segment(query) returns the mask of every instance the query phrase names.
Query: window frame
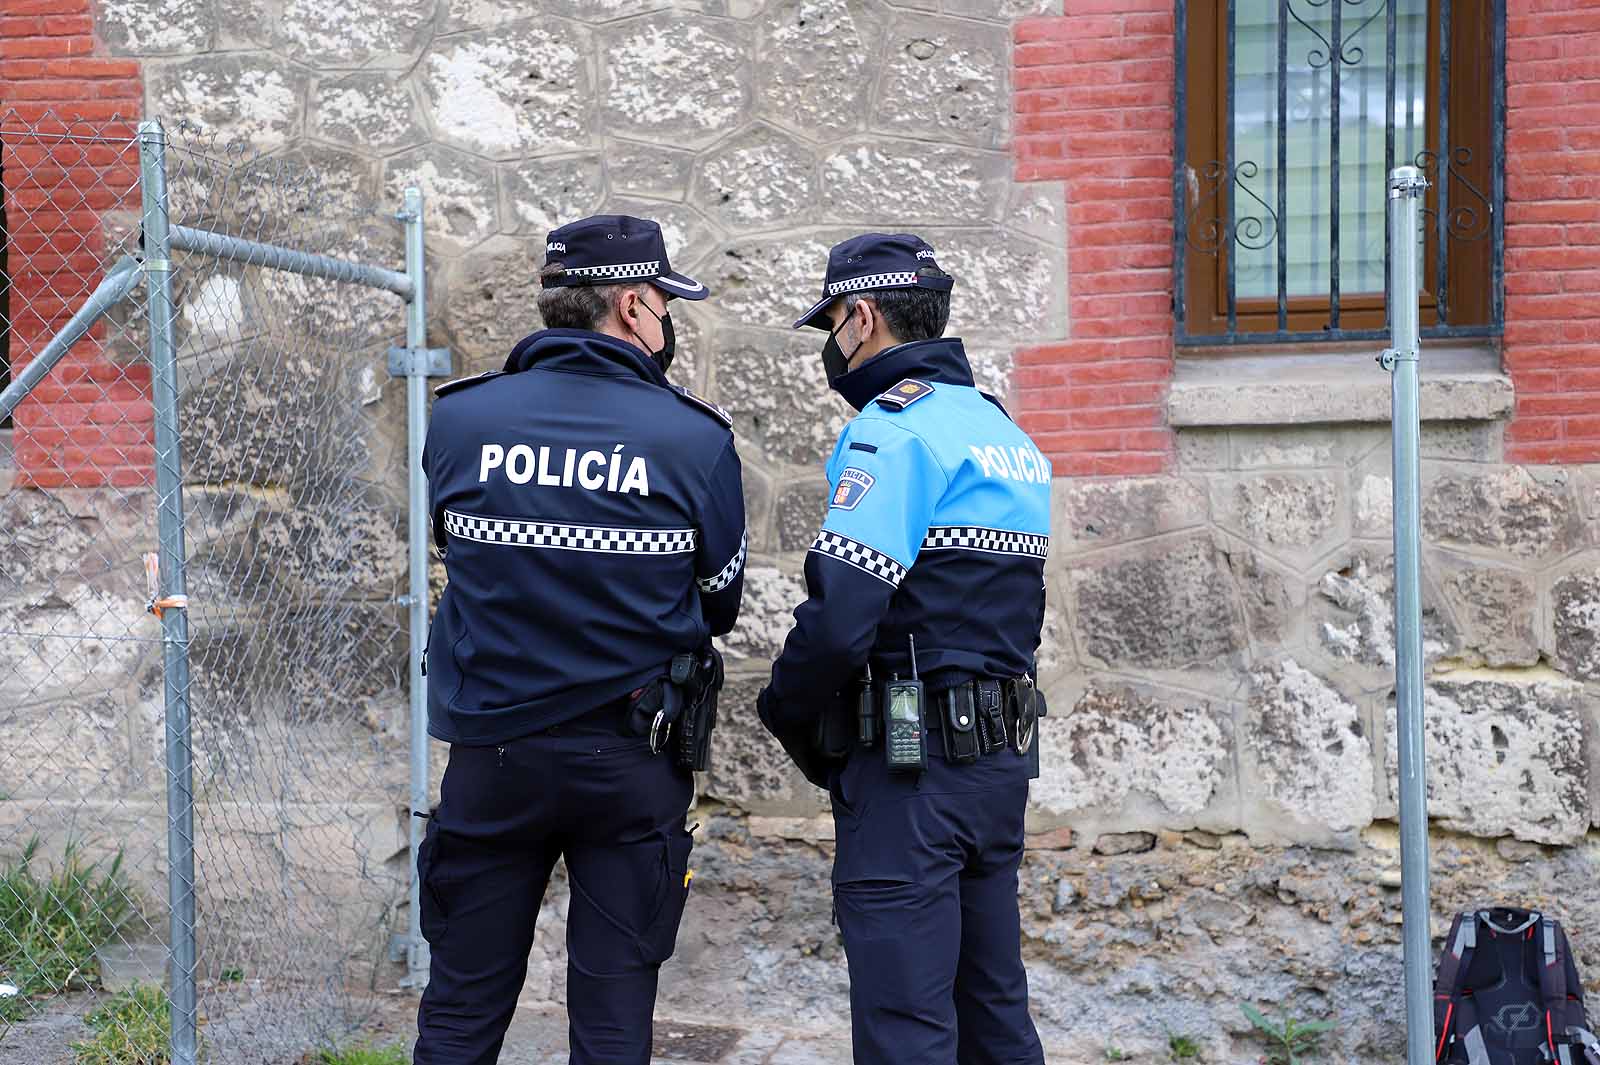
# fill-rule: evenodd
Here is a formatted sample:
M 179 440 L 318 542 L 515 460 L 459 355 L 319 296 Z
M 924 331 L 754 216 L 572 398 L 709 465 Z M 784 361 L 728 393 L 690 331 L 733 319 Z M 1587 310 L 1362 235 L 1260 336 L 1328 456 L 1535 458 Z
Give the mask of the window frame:
M 1504 234 L 1505 0 L 1429 0 L 1424 148 L 1417 158 L 1431 182 L 1422 208 L 1425 237 L 1421 300 L 1423 335 L 1430 337 L 1495 337 L 1502 332 L 1504 320 L 1503 262 Z M 1176 59 L 1173 200 L 1174 314 L 1178 347 L 1382 339 L 1387 335 L 1386 293 L 1340 293 L 1337 326 L 1333 325 L 1333 294 L 1228 300 L 1233 199 L 1232 182 L 1222 179 L 1230 166 L 1227 126 L 1232 121 L 1229 49 L 1233 32 L 1234 0 L 1176 0 Z M 1215 218 L 1196 219 L 1217 237 L 1215 252 L 1195 247 L 1191 214 L 1208 198 L 1207 181 L 1215 198 Z M 1433 177 L 1440 137 L 1446 140 L 1456 161 L 1445 197 L 1445 219 L 1439 219 L 1439 182 Z M 1479 215 L 1463 214 L 1466 181 L 1489 201 Z M 1463 55 L 1475 68 L 1486 52 L 1491 77 L 1459 77 Z M 1477 118 L 1478 130 L 1461 145 L 1449 131 L 1461 132 L 1461 112 Z M 1484 228 L 1482 236 L 1462 239 L 1447 232 L 1459 221 L 1464 229 Z M 1445 322 L 1440 322 L 1437 279 L 1444 270 Z M 1449 25 L 1451 49 L 1440 48 L 1441 29 Z M 1456 325 L 1463 300 L 1473 321 Z M 1395 0 L 1385 0 L 1380 12 L 1393 13 Z M 1436 103 L 1442 95 L 1449 103 L 1442 113 Z M 1386 170 L 1409 161 L 1395 157 Z M 1391 251 L 1385 229 L 1385 261 Z M 1279 0 L 1282 13 L 1292 0 Z M 1481 34 L 1486 19 L 1491 33 Z

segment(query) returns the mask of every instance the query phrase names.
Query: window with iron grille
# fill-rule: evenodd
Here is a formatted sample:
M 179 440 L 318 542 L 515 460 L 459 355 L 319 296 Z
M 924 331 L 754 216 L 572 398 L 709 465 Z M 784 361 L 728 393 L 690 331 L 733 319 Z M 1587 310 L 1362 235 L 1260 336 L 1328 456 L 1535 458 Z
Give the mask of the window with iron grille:
M 1174 241 L 1177 340 L 1180 345 L 1379 339 L 1385 335 L 1388 275 L 1387 174 L 1396 165 L 1417 165 L 1430 183 L 1419 236 L 1424 336 L 1491 336 L 1502 325 L 1504 0 L 1177 0 L 1178 58 Z

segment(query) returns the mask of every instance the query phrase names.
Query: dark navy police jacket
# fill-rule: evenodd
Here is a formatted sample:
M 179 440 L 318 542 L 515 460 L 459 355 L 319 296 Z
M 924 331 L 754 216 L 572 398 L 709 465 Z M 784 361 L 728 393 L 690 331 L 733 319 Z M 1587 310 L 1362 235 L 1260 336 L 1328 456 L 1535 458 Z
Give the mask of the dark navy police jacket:
M 664 674 L 671 657 L 730 631 L 738 613 L 747 545 L 740 468 L 728 419 L 719 409 L 674 387 L 641 349 L 600 333 L 546 329 L 519 342 L 503 370 L 440 387 L 423 456 L 436 547 L 442 552 L 449 580 L 432 623 L 427 656 L 430 734 L 444 741 L 474 745 L 501 743 L 581 715 Z
M 1044 615 L 1044 568 L 1049 545 L 1051 474 L 1049 462 L 992 398 L 977 390 L 960 339 L 940 338 L 892 347 L 840 378 L 835 386 L 860 413 L 844 430 L 827 467 L 831 506 L 804 564 L 808 598 L 795 612 L 796 623 L 773 670 L 768 696 L 769 725 L 789 732 L 815 719 L 835 691 L 851 687 L 869 660 L 876 680 L 910 676 L 909 636 L 915 635 L 918 669 L 931 691 L 977 677 L 1008 678 L 1033 673 Z

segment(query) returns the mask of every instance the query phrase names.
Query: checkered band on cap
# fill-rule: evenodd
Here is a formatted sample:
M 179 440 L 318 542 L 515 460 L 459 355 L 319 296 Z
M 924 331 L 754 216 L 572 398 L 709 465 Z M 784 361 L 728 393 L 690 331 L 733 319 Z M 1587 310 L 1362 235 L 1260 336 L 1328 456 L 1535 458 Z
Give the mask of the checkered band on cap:
M 533 548 L 631 554 L 678 554 L 694 552 L 697 545 L 696 529 L 639 529 L 587 526 L 483 517 L 445 510 L 445 530 L 450 537 L 486 543 Z
M 812 551 L 836 558 L 868 573 L 893 586 L 898 586 L 907 573 L 906 568 L 891 557 L 866 545 L 825 529 L 819 535 L 811 547 Z
M 874 274 L 834 282 L 827 285 L 827 296 L 832 297 L 847 292 L 886 288 L 912 287 L 916 285 L 918 276 L 914 270 Z
M 714 577 L 697 579 L 698 585 L 703 592 L 714 593 L 722 590 L 730 585 L 742 570 L 747 556 L 748 544 L 748 532 L 741 537 L 741 542 L 736 553 Z
M 1043 559 L 1047 557 L 1049 548 L 1049 536 L 975 526 L 935 526 L 928 529 L 921 550 L 971 550 L 994 553 L 1023 555 Z
M 608 281 L 622 281 L 630 279 L 640 279 L 657 277 L 661 272 L 659 260 L 647 262 L 579 267 L 570 267 L 563 270 L 564 275 L 575 276 Z

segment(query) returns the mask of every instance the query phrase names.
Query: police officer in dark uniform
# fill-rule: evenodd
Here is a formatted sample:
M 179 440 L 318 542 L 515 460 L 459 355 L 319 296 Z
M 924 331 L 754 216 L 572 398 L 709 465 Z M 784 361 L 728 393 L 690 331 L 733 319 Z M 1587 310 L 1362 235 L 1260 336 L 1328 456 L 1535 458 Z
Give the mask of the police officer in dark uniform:
M 978 391 L 960 339 L 943 338 L 953 280 L 937 268 L 932 247 L 913 235 L 865 234 L 832 248 L 821 300 L 798 322 L 828 333 L 822 356 L 831 387 L 861 413 L 845 429 L 828 464 L 831 506 L 804 566 L 808 593 L 757 707 L 761 718 L 813 781 L 830 788 L 836 831 L 834 904 L 849 963 L 855 1062 L 862 1065 L 1041 1065 L 1044 1056 L 1028 1010 L 1017 895 L 1029 779 L 1037 776 L 1035 658 L 1042 630 L 1050 496 L 1050 465 L 993 397 Z
M 658 968 L 672 953 L 689 885 L 691 774 L 669 745 L 665 712 L 711 690 L 709 638 L 730 632 L 738 612 L 746 551 L 740 464 L 726 414 L 667 380 L 675 340 L 667 301 L 706 298 L 705 286 L 671 269 L 658 224 L 629 216 L 597 216 L 550 232 L 538 306 L 547 327 L 516 344 L 503 369 L 440 387 L 424 454 L 435 539 L 449 575 L 431 630 L 428 652 L 429 733 L 452 746 L 440 797 L 419 855 L 423 932 L 432 949 L 431 977 L 420 1008 L 416 1065 L 485 1065 L 496 1061 L 523 982 L 537 914 L 556 858 L 564 858 L 571 886 L 567 994 L 573 1064 L 644 1065 L 649 1060 Z

